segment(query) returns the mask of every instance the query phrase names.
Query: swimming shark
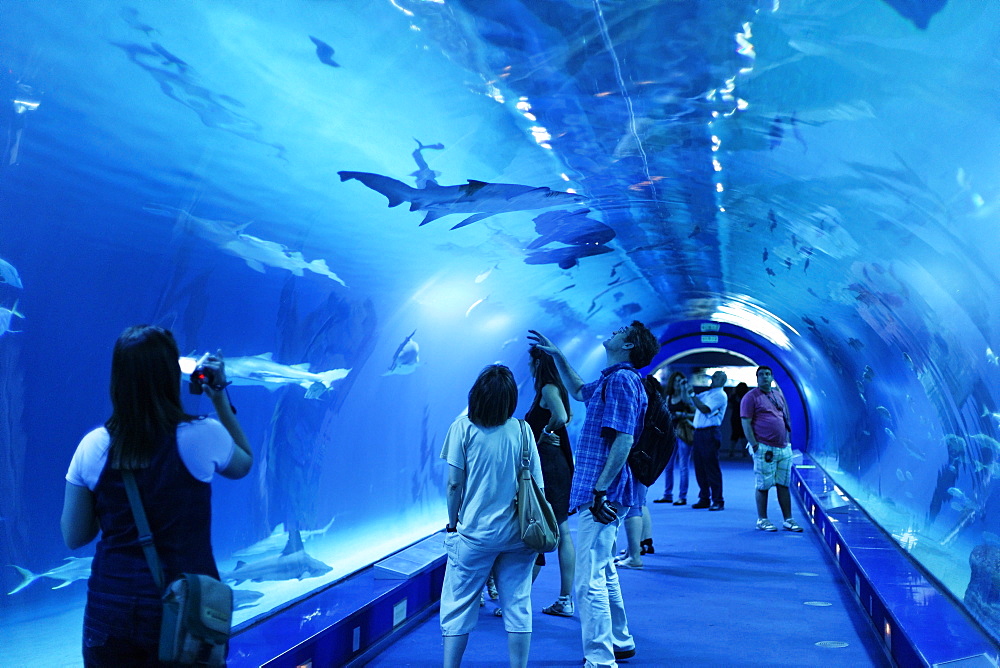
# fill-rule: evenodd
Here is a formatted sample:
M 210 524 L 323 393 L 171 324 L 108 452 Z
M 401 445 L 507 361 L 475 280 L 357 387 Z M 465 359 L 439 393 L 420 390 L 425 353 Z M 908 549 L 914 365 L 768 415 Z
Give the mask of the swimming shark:
M 276 581 L 296 579 L 302 580 L 308 577 L 318 577 L 329 572 L 333 569 L 324 563 L 310 556 L 303 549 L 293 552 L 263 559 L 250 563 L 239 561 L 233 571 L 222 573 L 221 580 L 233 580 L 237 585 L 248 580 L 255 582 L 268 581 Z
M 422 151 L 430 149 L 435 150 L 442 150 L 446 147 L 441 143 L 425 145 L 415 138 L 414 139 L 419 147 L 412 152 L 412 156 L 417 165 L 418 169 L 409 175 L 416 177 L 416 187 L 421 190 L 429 185 L 438 186 L 436 178 L 441 173 L 431 169 L 422 155 Z
M 417 342 L 412 339 L 417 330 L 414 330 L 399 346 L 394 355 L 390 367 L 382 376 L 395 375 L 407 375 L 414 372 L 419 364 L 419 346 Z
M 0 283 L 6 284 L 12 287 L 21 289 L 23 287 L 17 271 L 11 264 L 0 258 Z
M 274 361 L 272 353 L 267 352 L 256 356 L 227 358 L 225 362 L 226 376 L 235 385 L 258 385 L 273 391 L 284 385 L 295 384 L 306 388 L 306 398 L 314 399 L 319 397 L 332 386 L 332 383 L 347 376 L 352 369 L 335 369 L 314 373 L 309 371 L 309 363 L 290 365 L 280 364 Z M 194 371 L 199 359 L 193 355 L 179 358 L 182 373 L 187 375 Z
M 555 211 L 542 213 L 534 218 L 535 231 L 541 236 L 530 243 L 525 249 L 532 250 L 543 247 L 552 242 L 559 242 L 571 245 L 591 245 L 606 244 L 615 238 L 616 234 L 612 228 L 586 216 L 591 211 L 587 208 L 570 211 Z
M 587 244 L 589 245 L 576 245 L 553 249 L 544 249 L 532 251 L 523 261 L 527 264 L 545 264 L 552 263 L 556 264 L 561 268 L 567 270 L 578 265 L 580 258 L 612 252 L 613 249 L 607 246 Z
M 153 204 L 142 207 L 145 211 L 162 216 L 175 218 L 178 224 L 194 235 L 211 243 L 227 253 L 243 260 L 251 268 L 261 273 L 265 273 L 265 265 L 286 270 L 297 276 L 303 276 L 306 270 L 329 278 L 346 287 L 346 283 L 330 270 L 324 259 L 306 261 L 301 252 L 291 250 L 279 243 L 262 239 L 244 232 L 249 223 L 239 224 L 231 222 L 196 217 L 183 210 L 165 205 Z
M 65 563 L 44 573 L 36 574 L 24 568 L 14 565 L 13 566 L 20 574 L 23 579 L 21 583 L 7 594 L 11 595 L 17 593 L 39 578 L 49 578 L 63 581 L 51 589 L 61 589 L 78 580 L 89 578 L 93 557 L 67 557 Z
M 244 558 L 271 553 L 280 553 L 285 547 L 288 541 L 288 537 L 284 523 L 279 523 L 268 537 L 261 540 L 246 548 L 241 549 L 233 553 L 232 557 Z M 303 541 L 307 542 L 312 539 L 326 534 L 332 526 L 335 519 L 331 519 L 329 523 L 321 529 L 311 530 L 303 530 L 299 532 Z
M 578 194 L 551 190 L 547 187 L 535 187 L 512 184 L 501 184 L 470 180 L 465 185 L 453 186 L 441 186 L 428 182 L 424 189 L 413 188 L 402 182 L 383 175 L 362 172 L 340 171 L 339 175 L 342 182 L 353 179 L 387 197 L 390 209 L 404 202 L 410 202 L 410 211 L 422 210 L 427 212 L 420 225 L 424 225 L 438 218 L 452 214 L 473 213 L 450 229 L 457 229 L 500 213 L 538 209 L 581 203 L 585 199 Z
M 13 317 L 24 318 L 24 315 L 17 311 L 17 302 L 15 302 L 14 306 L 10 309 L 0 307 L 0 336 L 8 332 L 17 333 L 17 330 L 11 330 L 11 324 Z

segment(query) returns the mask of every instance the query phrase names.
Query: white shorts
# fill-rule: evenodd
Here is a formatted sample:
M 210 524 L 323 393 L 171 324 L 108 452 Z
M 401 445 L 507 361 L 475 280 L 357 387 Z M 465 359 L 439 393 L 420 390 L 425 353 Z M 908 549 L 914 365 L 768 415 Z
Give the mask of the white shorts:
M 791 446 L 777 447 L 759 443 L 759 447 L 753 456 L 755 479 L 755 488 L 762 491 L 767 490 L 776 485 L 788 487 L 790 483 L 790 472 L 793 454 Z M 773 452 L 771 462 L 766 462 L 767 452 Z
M 446 536 L 445 542 L 448 558 L 442 589 L 440 604 L 440 621 L 443 636 L 465 635 L 475 628 L 480 611 L 480 594 L 495 563 L 495 578 L 505 628 L 508 632 L 529 633 L 533 630 L 530 606 L 531 578 L 532 569 L 537 553 L 525 547 L 503 550 L 484 549 L 472 545 L 458 533 L 451 533 Z

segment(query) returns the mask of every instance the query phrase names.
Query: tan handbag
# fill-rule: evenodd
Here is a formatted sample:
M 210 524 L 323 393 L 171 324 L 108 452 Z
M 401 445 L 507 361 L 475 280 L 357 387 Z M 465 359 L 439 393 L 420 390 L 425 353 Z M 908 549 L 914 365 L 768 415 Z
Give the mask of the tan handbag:
M 530 450 L 524 422 L 519 419 L 522 435 L 522 447 L 521 466 L 519 472 L 516 505 L 522 539 L 530 549 L 543 553 L 551 552 L 556 549 L 559 541 L 559 528 L 553 511 L 542 490 L 532 476 L 530 465 Z

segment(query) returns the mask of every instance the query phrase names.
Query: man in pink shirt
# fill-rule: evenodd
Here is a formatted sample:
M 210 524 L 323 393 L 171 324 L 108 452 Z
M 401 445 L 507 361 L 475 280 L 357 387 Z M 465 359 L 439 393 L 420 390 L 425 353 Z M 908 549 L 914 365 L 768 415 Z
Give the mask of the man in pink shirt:
M 741 401 L 740 415 L 746 437 L 753 452 L 758 520 L 755 527 L 759 530 L 774 532 L 778 528 L 767 518 L 768 490 L 775 485 L 779 505 L 783 515 L 783 530 L 801 533 L 802 529 L 792 518 L 789 484 L 792 455 L 787 405 L 783 396 L 777 388 L 772 388 L 773 374 L 768 366 L 760 366 L 756 372 L 758 387 L 748 392 Z

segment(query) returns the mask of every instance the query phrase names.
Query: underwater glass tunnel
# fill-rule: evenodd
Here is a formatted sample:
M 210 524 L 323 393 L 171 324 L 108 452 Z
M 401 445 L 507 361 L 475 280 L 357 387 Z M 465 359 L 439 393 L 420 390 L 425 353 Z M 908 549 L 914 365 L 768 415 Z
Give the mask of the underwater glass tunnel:
M 597 377 L 607 333 L 638 318 L 667 343 L 657 363 L 679 361 L 692 352 L 732 352 L 751 363 L 774 360 L 777 382 L 794 404 L 793 439 L 913 558 L 995 637 L 1000 636 L 1000 341 L 1000 179 L 998 106 L 1000 3 L 969 0 L 462 0 L 78 2 L 1 0 L 0 10 L 0 444 L 0 663 L 25 666 L 23 651 L 59 666 L 79 661 L 78 638 L 93 544 L 70 553 L 59 536 L 65 470 L 79 439 L 109 416 L 108 378 L 112 344 L 126 326 L 147 322 L 172 329 L 186 357 L 221 348 L 235 383 L 231 393 L 258 460 L 247 479 L 213 485 L 213 548 L 224 575 L 240 561 L 260 566 L 263 581 L 237 584 L 237 624 L 259 617 L 441 529 L 445 519 L 442 441 L 479 369 L 496 360 L 511 366 L 522 388 L 520 416 L 531 401 L 526 332 L 535 328 L 555 339 L 585 378 Z M 309 558 L 297 574 L 266 569 L 295 533 Z M 184 393 L 188 411 L 208 414 L 210 402 Z

